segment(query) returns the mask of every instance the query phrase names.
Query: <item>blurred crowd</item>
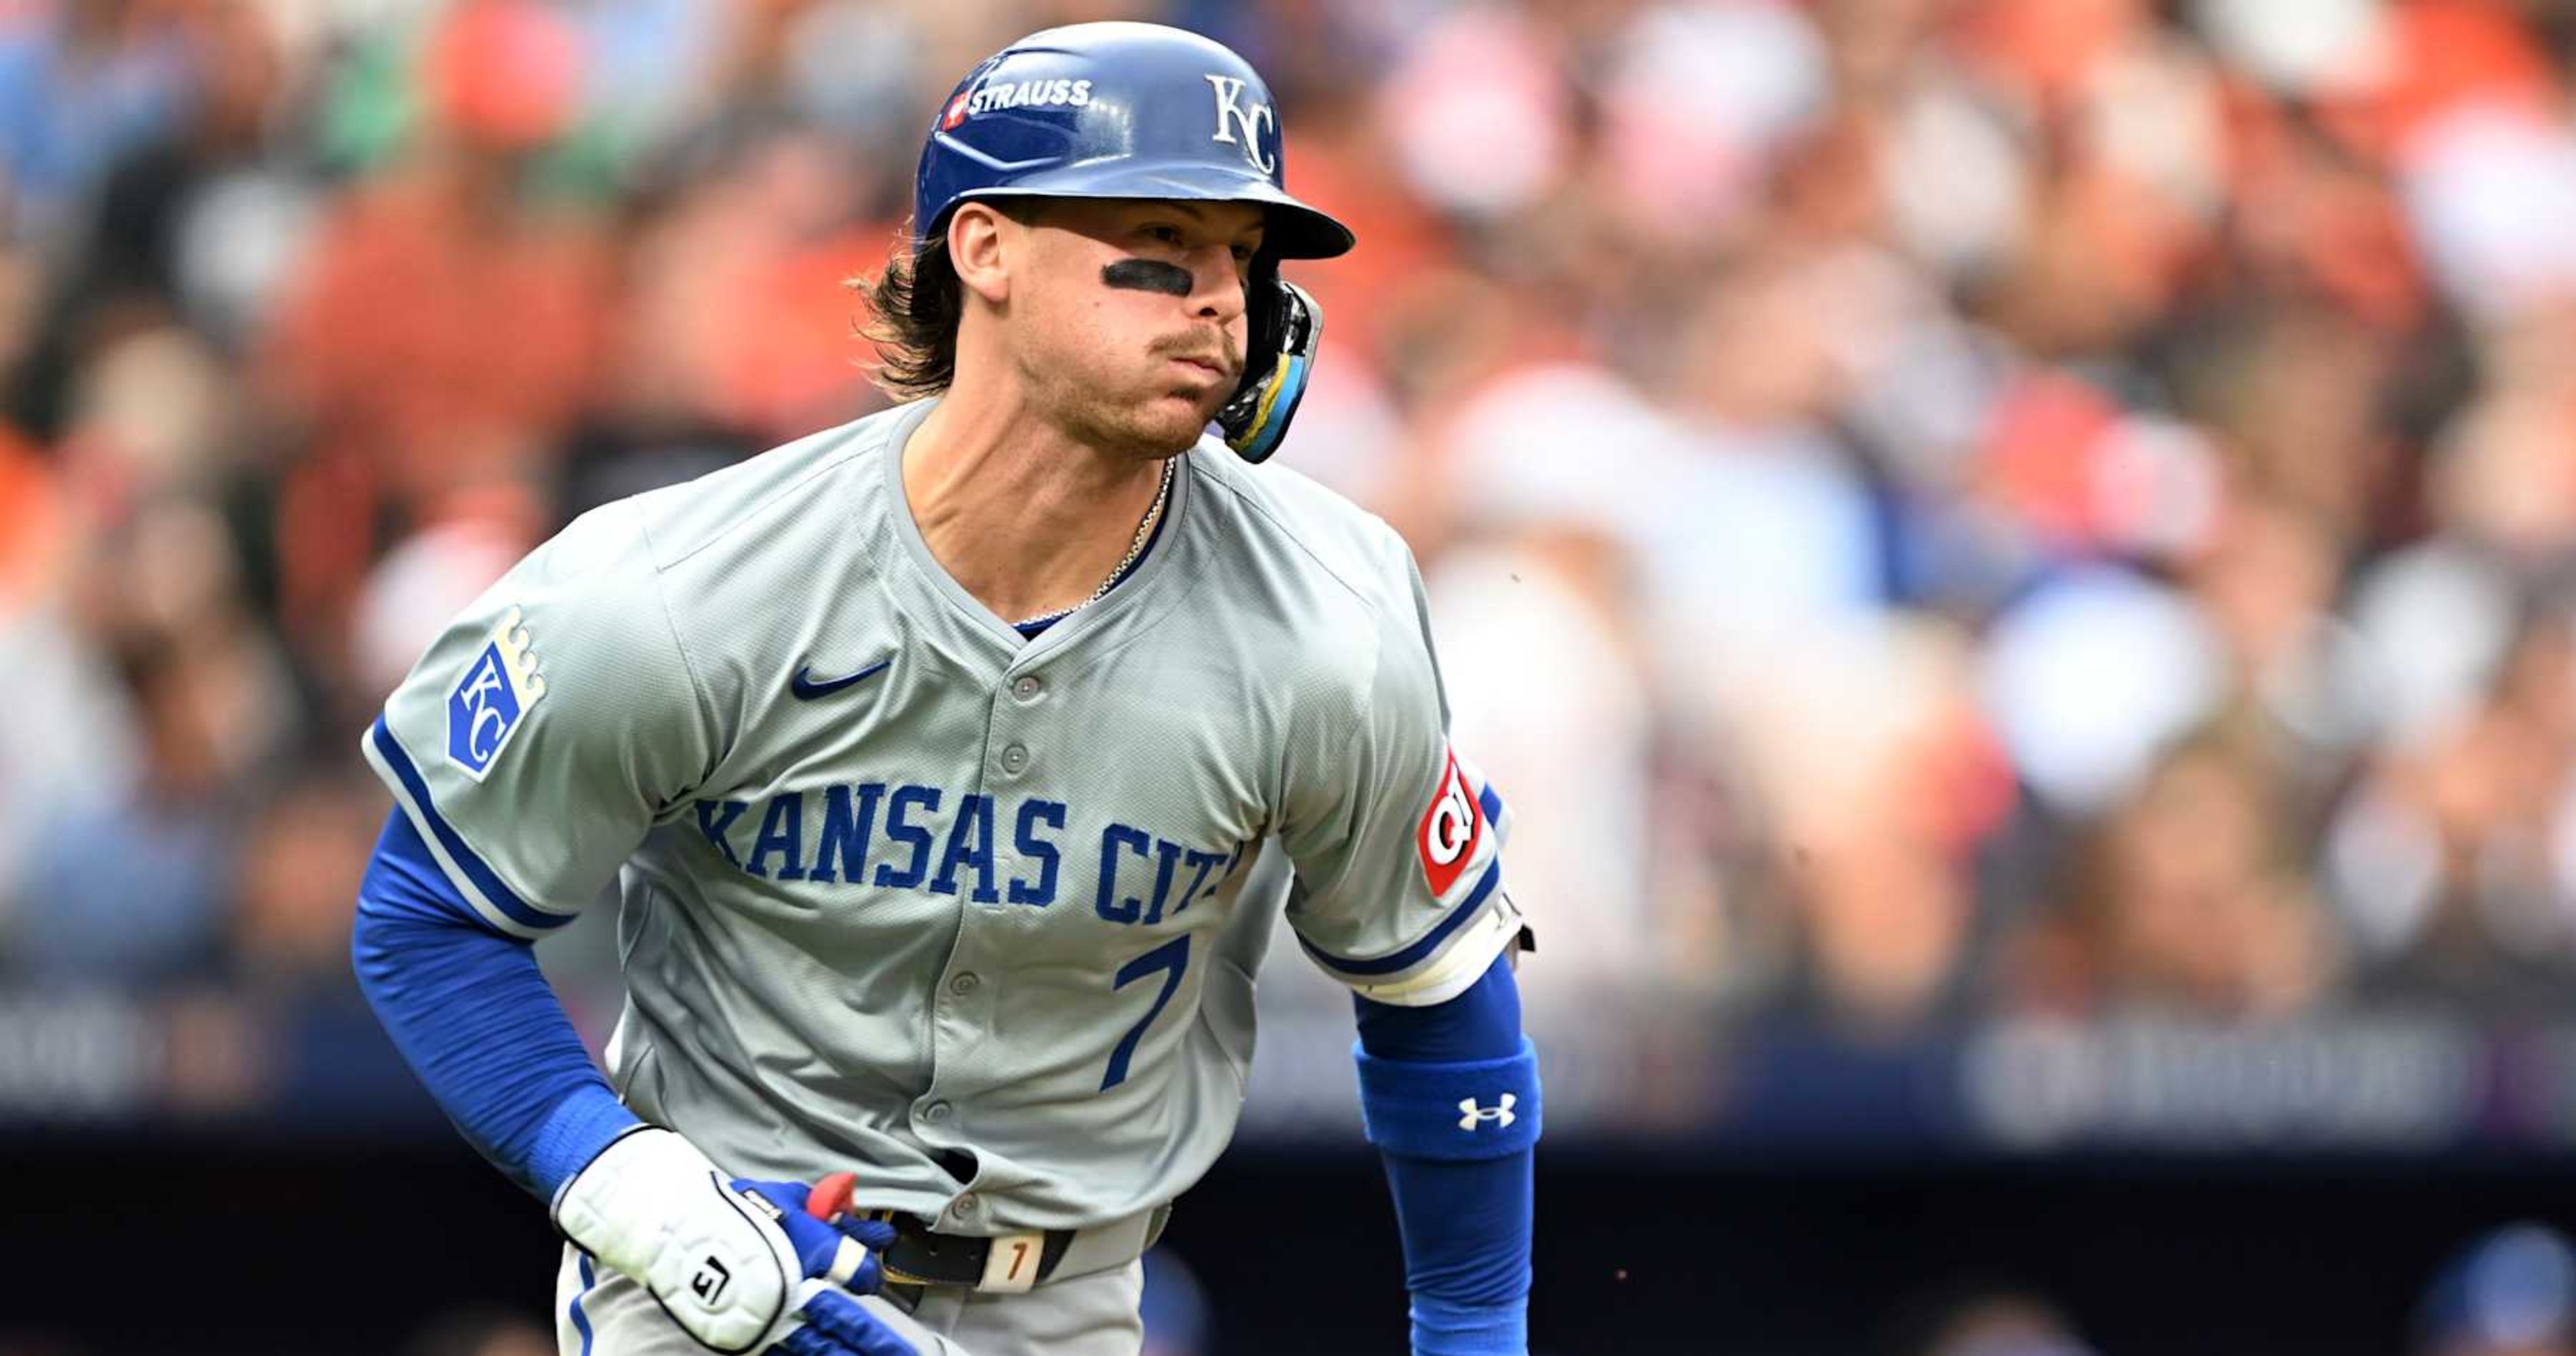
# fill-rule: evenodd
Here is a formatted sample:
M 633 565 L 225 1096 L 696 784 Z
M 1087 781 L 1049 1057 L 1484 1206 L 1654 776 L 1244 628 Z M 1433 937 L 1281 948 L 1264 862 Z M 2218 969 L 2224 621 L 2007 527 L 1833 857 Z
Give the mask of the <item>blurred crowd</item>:
M 1286 108 L 1290 188 L 1355 225 L 1357 252 L 1296 270 L 1328 314 L 1325 353 L 1284 459 L 1395 522 L 1423 561 L 1460 742 L 1514 799 L 1513 885 L 1541 931 L 1527 983 L 1542 1015 L 1609 991 L 1877 1031 L 1993 1014 L 2162 1010 L 2239 1020 L 2411 1002 L 2521 1015 L 2576 1005 L 2576 13 L 2541 0 L 1173 0 L 0 0 L 0 972 L 17 979 L 344 992 L 350 899 L 386 803 L 355 757 L 356 735 L 440 623 L 570 515 L 879 408 L 853 291 L 899 240 L 921 134 L 954 78 L 1010 37 L 1061 20 L 1153 16 L 1215 33 L 1263 67 Z
M 2524 1220 L 2468 1240 L 2443 1261 L 2419 1298 L 2402 1348 L 2419 1356 L 2576 1356 L 2576 1249 L 2561 1230 Z M 1890 1356 L 2101 1356 L 2082 1336 L 2073 1318 L 2037 1294 L 2012 1286 L 1971 1285 L 1933 1296 L 1897 1321 Z M 2233 1335 L 2216 1325 L 2206 1335 L 2216 1349 L 2229 1349 Z

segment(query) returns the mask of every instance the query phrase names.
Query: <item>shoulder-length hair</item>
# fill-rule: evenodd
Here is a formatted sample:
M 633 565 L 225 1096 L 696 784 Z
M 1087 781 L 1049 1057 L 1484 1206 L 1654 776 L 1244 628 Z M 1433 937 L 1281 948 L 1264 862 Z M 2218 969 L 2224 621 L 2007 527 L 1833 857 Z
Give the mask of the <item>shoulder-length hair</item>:
M 899 400 L 943 393 L 954 381 L 959 321 L 962 313 L 962 286 L 950 262 L 944 239 L 918 243 L 907 229 L 877 277 L 858 276 L 848 284 L 865 298 L 873 314 L 859 332 L 876 346 L 879 358 L 871 373 L 878 386 Z

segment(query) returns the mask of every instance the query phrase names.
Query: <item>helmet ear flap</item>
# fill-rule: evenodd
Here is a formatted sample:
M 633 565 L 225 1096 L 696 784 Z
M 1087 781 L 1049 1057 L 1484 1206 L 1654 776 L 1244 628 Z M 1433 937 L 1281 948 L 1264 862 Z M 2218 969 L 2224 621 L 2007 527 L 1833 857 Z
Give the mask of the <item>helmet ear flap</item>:
M 1246 287 L 1247 336 L 1242 387 L 1249 387 L 1266 378 L 1275 366 L 1286 317 L 1286 307 L 1280 295 L 1281 282 L 1279 260 L 1265 252 L 1256 256 Z
M 1251 464 L 1267 460 L 1283 438 L 1303 393 L 1320 337 L 1322 320 L 1320 308 L 1309 293 L 1279 276 L 1277 259 L 1265 256 L 1258 261 L 1248 285 L 1246 354 L 1242 381 L 1216 415 L 1225 443 Z

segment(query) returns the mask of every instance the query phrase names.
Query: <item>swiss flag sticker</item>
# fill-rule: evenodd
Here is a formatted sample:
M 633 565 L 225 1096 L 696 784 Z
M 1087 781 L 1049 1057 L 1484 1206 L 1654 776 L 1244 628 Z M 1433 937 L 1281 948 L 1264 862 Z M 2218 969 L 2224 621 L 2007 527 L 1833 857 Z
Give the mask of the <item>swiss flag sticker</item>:
M 965 120 L 971 96 L 969 93 L 959 93 L 942 113 L 941 126 L 943 130 L 953 130 Z
M 1434 797 L 1422 817 L 1417 834 L 1417 846 L 1434 897 L 1445 897 L 1477 853 L 1488 830 L 1480 805 L 1468 785 L 1454 755 L 1445 755 L 1445 770 Z

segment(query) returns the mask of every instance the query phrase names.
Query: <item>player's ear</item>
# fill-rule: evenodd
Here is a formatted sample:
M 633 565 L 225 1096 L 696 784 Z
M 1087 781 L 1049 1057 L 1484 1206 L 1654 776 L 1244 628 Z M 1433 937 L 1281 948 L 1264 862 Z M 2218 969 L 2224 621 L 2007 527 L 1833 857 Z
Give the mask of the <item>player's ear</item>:
M 947 242 L 950 262 L 964 290 L 994 305 L 1008 301 L 1010 267 L 1025 251 L 1025 229 L 993 204 L 971 201 L 960 205 L 952 215 L 948 228 Z

